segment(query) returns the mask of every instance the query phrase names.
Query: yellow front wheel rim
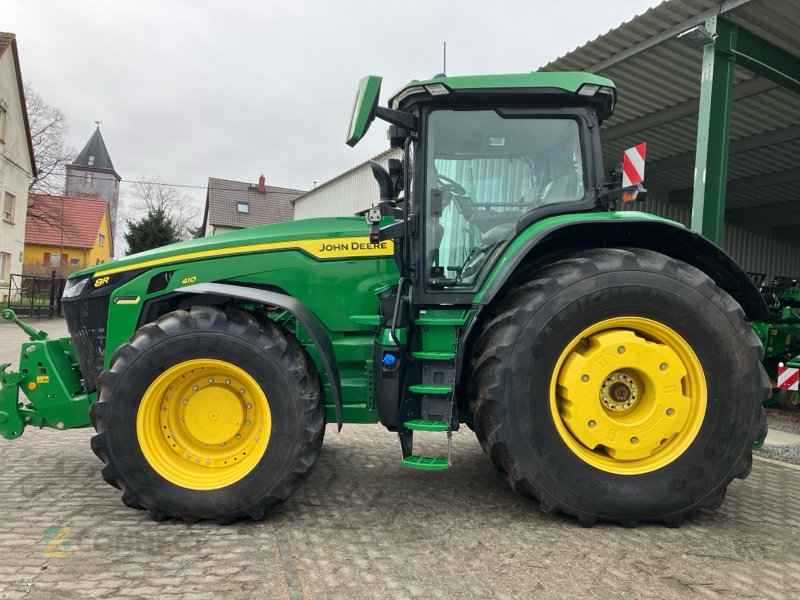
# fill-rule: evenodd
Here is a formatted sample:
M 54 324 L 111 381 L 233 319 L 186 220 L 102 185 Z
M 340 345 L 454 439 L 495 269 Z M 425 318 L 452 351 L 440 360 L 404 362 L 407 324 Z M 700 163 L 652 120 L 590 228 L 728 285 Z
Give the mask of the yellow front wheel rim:
M 173 366 L 160 375 L 149 385 L 142 398 L 137 415 L 137 438 L 145 459 L 158 474 L 175 485 L 196 490 L 206 490 L 222 488 L 241 480 L 260 462 L 267 449 L 271 431 L 271 412 L 267 396 L 252 376 L 241 368 L 225 361 L 213 359 L 192 359 Z
M 703 423 L 707 402 L 707 386 L 701 363 L 688 343 L 676 332 L 662 323 L 641 317 L 620 317 L 602 321 L 585 329 L 568 344 L 557 361 L 550 384 L 550 406 L 556 429 L 570 450 L 589 465 L 607 472 L 626 475 L 642 474 L 662 468 L 680 457 L 696 437 Z

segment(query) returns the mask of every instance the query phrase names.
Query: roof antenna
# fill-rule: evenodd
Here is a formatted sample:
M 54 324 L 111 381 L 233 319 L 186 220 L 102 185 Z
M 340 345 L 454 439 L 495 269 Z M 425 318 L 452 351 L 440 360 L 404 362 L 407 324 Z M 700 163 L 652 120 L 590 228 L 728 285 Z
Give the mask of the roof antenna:
M 99 129 L 99 126 L 102 122 L 103 121 L 95 120 L 94 122 L 98 127 Z
M 437 78 L 446 77 L 446 41 L 444 41 L 443 44 L 443 68 L 442 72 L 435 75 L 434 74 L 434 78 Z

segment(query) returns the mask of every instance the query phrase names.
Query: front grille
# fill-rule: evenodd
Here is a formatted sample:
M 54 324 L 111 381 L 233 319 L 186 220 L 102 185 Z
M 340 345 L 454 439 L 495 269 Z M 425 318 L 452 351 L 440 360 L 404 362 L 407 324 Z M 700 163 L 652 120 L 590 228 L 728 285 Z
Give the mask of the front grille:
M 62 302 L 69 331 L 73 341 L 83 378 L 83 387 L 87 393 L 95 390 L 97 386 L 97 380 L 103 369 L 109 296 L 104 296 L 92 299 Z

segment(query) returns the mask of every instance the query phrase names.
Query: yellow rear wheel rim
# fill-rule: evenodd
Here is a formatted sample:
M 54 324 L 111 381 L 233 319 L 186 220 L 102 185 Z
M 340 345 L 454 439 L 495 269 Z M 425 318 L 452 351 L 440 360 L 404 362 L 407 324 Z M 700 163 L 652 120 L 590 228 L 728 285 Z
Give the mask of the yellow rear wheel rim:
M 268 447 L 271 430 L 271 412 L 267 396 L 252 376 L 242 369 L 228 362 L 214 359 L 191 359 L 169 368 L 152 382 L 143 395 L 137 414 L 137 437 L 143 455 L 152 468 L 165 479 L 178 486 L 198 490 L 208 490 L 222 488 L 241 480 L 260 462 Z
M 568 344 L 557 361 L 550 384 L 550 409 L 557 431 L 570 450 L 589 465 L 606 472 L 627 475 L 643 474 L 662 468 L 681 456 L 696 437 L 704 421 L 707 403 L 706 379 L 700 361 L 688 343 L 676 332 L 662 323 L 641 317 L 620 317 L 602 321 L 585 329 Z

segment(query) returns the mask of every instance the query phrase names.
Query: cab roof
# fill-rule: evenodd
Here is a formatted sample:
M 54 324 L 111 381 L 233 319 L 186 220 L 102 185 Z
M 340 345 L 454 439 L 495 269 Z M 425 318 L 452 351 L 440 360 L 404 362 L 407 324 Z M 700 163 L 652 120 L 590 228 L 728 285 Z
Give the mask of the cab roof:
M 530 72 L 530 73 L 452 76 L 439 75 L 427 80 L 413 80 L 404 86 L 389 99 L 389 107 L 401 110 L 412 103 L 423 99 L 452 94 L 456 96 L 483 96 L 487 94 L 508 95 L 539 94 L 543 95 L 563 93 L 567 95 L 574 95 L 577 100 L 578 91 L 584 86 L 597 86 L 598 90 L 605 88 L 604 100 L 610 98 L 611 102 L 602 102 L 604 109 L 599 110 L 601 119 L 608 118 L 613 110 L 616 89 L 614 83 L 608 78 L 585 72 Z M 592 103 L 592 96 L 582 96 L 582 100 L 587 103 Z

